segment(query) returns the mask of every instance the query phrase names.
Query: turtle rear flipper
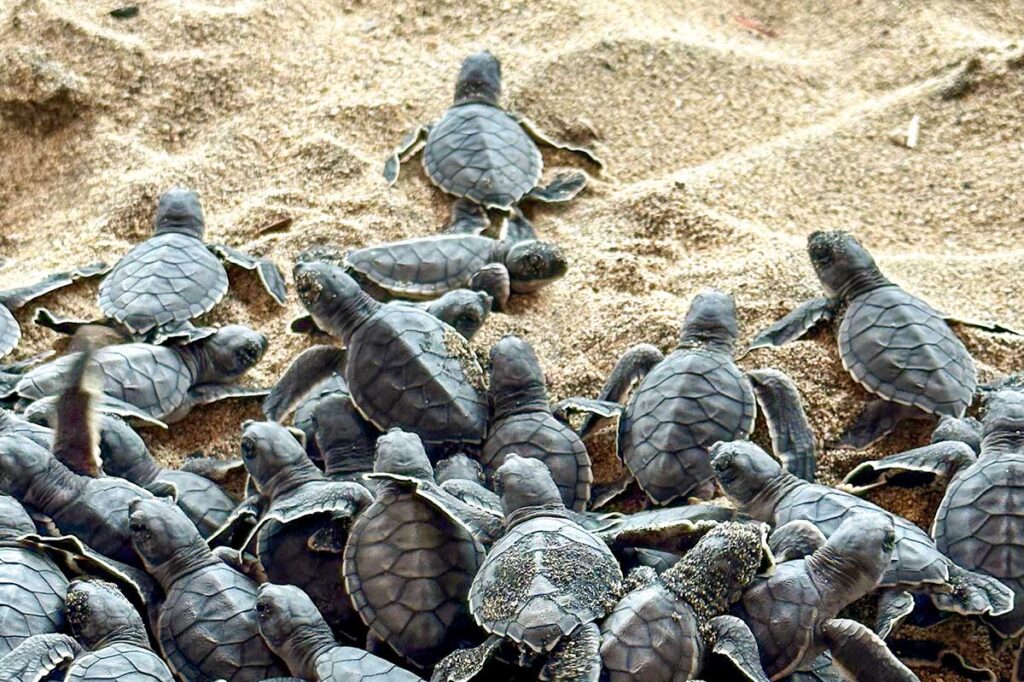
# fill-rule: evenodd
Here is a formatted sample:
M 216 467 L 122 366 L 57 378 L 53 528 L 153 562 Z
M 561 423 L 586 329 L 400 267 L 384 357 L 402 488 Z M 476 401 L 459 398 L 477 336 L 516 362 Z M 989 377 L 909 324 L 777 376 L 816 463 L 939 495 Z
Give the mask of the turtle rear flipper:
M 869 679 L 879 682 L 919 682 L 919 678 L 890 651 L 883 640 L 865 626 L 853 620 L 836 618 L 825 622 L 821 627 L 821 636 L 833 654 L 835 665 L 849 674 L 852 679 Z
M 50 674 L 67 666 L 83 649 L 72 637 L 62 634 L 50 633 L 32 636 L 25 640 L 0 660 L 0 680 L 15 682 L 38 682 L 44 679 L 48 679 Z
M 827 538 L 817 526 L 805 520 L 794 520 L 780 526 L 773 531 L 769 538 L 769 546 L 777 562 L 781 563 L 804 558 L 812 554 L 826 543 Z
M 1024 332 L 997 322 L 961 317 L 945 314 L 943 314 L 943 318 L 947 323 L 970 327 L 997 334 L 1006 334 L 1018 336 L 1024 335 Z
M 298 405 L 321 380 L 327 378 L 334 372 L 342 372 L 345 355 L 345 350 L 335 346 L 321 345 L 307 349 L 297 356 L 263 401 L 262 409 L 267 419 L 280 422 Z
M 819 323 L 831 321 L 837 312 L 839 302 L 835 299 L 820 297 L 804 302 L 788 314 L 756 335 L 744 354 L 760 348 L 785 345 L 800 338 Z
M 997 616 L 1010 612 L 1013 608 L 1014 597 L 1011 589 L 995 578 L 966 570 L 950 562 L 949 569 L 949 583 L 953 588 L 951 592 L 945 593 L 936 592 L 931 595 L 936 607 L 944 611 L 949 611 L 966 615 L 986 615 Z
M 761 665 L 757 644 L 749 627 L 736 616 L 722 615 L 711 619 L 708 623 L 712 633 L 713 641 L 710 653 L 726 658 L 742 679 L 752 682 L 768 682 L 768 678 Z
M 548 203 L 560 203 L 569 201 L 576 197 L 587 185 L 587 177 L 583 172 L 576 171 L 558 174 L 548 185 L 535 187 L 523 198 Z
M 597 682 L 601 672 L 601 657 L 600 652 L 601 634 L 596 624 L 588 623 L 567 637 L 562 638 L 550 654 L 539 675 L 541 681 L 555 680 L 561 682 Z
M 814 435 L 810 427 L 797 387 L 787 375 L 776 370 L 763 369 L 748 372 L 758 404 L 765 415 L 774 451 L 789 472 L 809 482 L 815 482 L 816 452 Z
M 483 644 L 473 648 L 456 650 L 445 657 L 436 666 L 429 682 L 468 682 L 481 672 L 487 663 L 496 653 L 503 641 L 501 637 L 491 635 Z
M 431 125 L 420 125 L 403 137 L 402 141 L 385 162 L 383 173 L 385 179 L 389 185 L 394 185 L 399 176 L 401 162 L 418 152 L 425 145 L 427 137 L 431 129 Z
M 280 271 L 274 263 L 267 259 L 255 258 L 235 248 L 221 244 L 208 244 L 207 248 L 223 260 L 242 268 L 252 271 L 256 271 L 264 288 L 277 303 L 281 305 L 285 304 L 287 294 L 284 280 Z
M 926 414 L 918 408 L 878 399 L 869 401 L 836 442 L 828 444 L 829 447 L 844 447 L 860 450 L 867 448 L 891 433 L 904 421 L 927 418 Z
M 559 149 L 570 151 L 580 155 L 600 168 L 604 165 L 602 160 L 592 151 L 584 147 L 571 144 L 552 137 L 543 131 L 529 119 L 520 116 L 509 114 L 517 121 L 534 141 L 543 144 Z
M 83 328 L 99 326 L 106 327 L 114 331 L 119 331 L 124 343 L 130 339 L 120 330 L 116 329 L 115 323 L 108 319 L 102 318 L 90 320 L 62 317 L 43 307 L 39 307 L 34 311 L 33 323 L 61 334 L 72 336 L 80 332 Z
M 844 478 L 841 489 L 855 493 L 859 493 L 887 484 L 909 487 L 931 483 L 937 478 L 949 479 L 958 471 L 976 461 L 976 455 L 969 445 L 958 441 L 943 441 L 860 464 Z

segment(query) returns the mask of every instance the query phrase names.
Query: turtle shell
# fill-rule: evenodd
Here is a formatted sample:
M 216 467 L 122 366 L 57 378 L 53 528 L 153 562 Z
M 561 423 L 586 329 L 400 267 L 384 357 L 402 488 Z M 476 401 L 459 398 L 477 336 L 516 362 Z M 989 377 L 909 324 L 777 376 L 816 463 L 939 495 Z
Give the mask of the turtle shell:
M 322 399 L 337 394 L 349 395 L 348 384 L 340 374 L 332 373 L 329 377 L 318 383 L 310 393 L 302 399 L 296 407 L 292 417 L 292 425 L 302 431 L 305 435 L 305 447 L 310 458 L 314 461 L 319 461 L 323 458 L 316 441 L 313 416 L 317 406 Z
M 715 442 L 745 439 L 753 429 L 757 405 L 750 384 L 728 354 L 701 349 L 675 351 L 646 375 L 629 401 L 620 419 L 618 433 L 620 455 L 641 486 L 656 503 L 665 504 L 679 497 L 684 497 L 714 476 L 707 451 Z
M 754 635 L 765 672 L 772 678 L 791 672 L 803 661 L 820 653 L 825 648 L 813 642 L 821 597 L 802 560 L 779 563 L 772 578 L 755 580 L 744 593 L 737 608 L 742 610 L 742 617 Z
M 548 467 L 567 508 L 583 512 L 589 500 L 593 476 L 590 457 L 584 444 L 570 428 L 553 417 L 550 413 L 538 411 L 510 415 L 492 424 L 479 459 L 489 480 L 509 453 L 539 459 Z
M 124 643 L 115 643 L 97 650 L 88 652 L 76 658 L 66 673 L 65 682 L 100 682 L 109 680 L 111 682 L 173 682 L 173 678 L 164 662 L 151 650 L 135 645 Z
M 264 642 L 259 632 L 255 608 L 257 595 L 256 583 L 221 562 L 179 576 L 170 586 L 158 617 L 157 628 L 161 648 L 172 671 L 183 679 L 208 680 L 224 679 L 230 682 L 256 682 L 277 676 L 285 676 L 286 672 Z
M 684 602 L 679 601 L 659 582 L 629 593 L 620 601 L 602 624 L 601 649 L 602 664 L 608 676 L 608 682 L 632 682 L 636 680 L 665 681 L 695 679 L 703 666 L 705 646 L 700 636 L 700 627 L 693 610 Z
M 517 121 L 499 108 L 479 103 L 470 103 L 450 108 L 438 123 L 433 126 L 427 139 L 422 158 L 424 168 L 432 181 L 447 193 L 468 199 L 486 207 L 507 210 L 538 184 L 542 172 L 543 161 L 539 150 Z
M 157 480 L 173 484 L 177 490 L 176 503 L 196 526 L 205 539 L 223 526 L 238 504 L 214 482 L 202 476 L 189 472 L 170 469 L 162 469 Z
M 100 284 L 99 301 L 103 313 L 123 324 L 135 334 L 144 334 L 159 327 L 181 324 L 210 310 L 227 293 L 228 277 L 223 265 L 198 238 L 178 233 L 157 234 L 129 251 Z
M 492 634 L 509 638 L 539 653 L 548 651 L 581 626 L 596 621 L 608 612 L 621 588 L 622 576 L 618 563 L 605 543 L 563 516 L 539 516 L 517 523 L 494 545 L 473 582 L 469 595 L 470 610 L 479 624 Z
M 352 647 L 339 646 L 331 649 L 317 658 L 315 664 L 315 670 L 319 680 L 358 680 L 362 682 L 423 682 L 420 677 L 390 662 L 364 650 Z
M 0 357 L 5 356 L 16 347 L 20 339 L 21 335 L 20 327 L 10 310 L 4 306 L 0 304 Z
M 368 281 L 393 296 L 414 299 L 433 299 L 455 289 L 468 288 L 473 275 L 487 264 L 493 262 L 497 242 L 491 238 L 465 234 L 452 234 L 405 240 L 352 251 L 345 258 L 344 267 L 356 279 L 364 283 Z
M 817 526 L 827 538 L 839 527 L 848 513 L 861 510 L 888 514 L 893 518 L 896 541 L 890 564 L 881 581 L 880 586 L 906 585 L 911 586 L 927 583 L 943 584 L 949 580 L 948 559 L 939 552 L 931 538 L 922 530 L 902 517 L 894 515 L 868 501 L 829 487 L 816 484 L 803 484 L 785 496 L 776 507 L 773 525 L 777 527 L 794 520 L 806 520 Z
M 975 366 L 966 348 L 953 333 L 941 315 L 925 303 L 897 286 L 887 286 L 866 292 L 851 301 L 838 331 L 839 349 L 843 365 L 855 379 L 870 391 L 889 401 L 918 408 L 926 412 L 942 416 L 962 417 L 972 400 L 977 383 Z
M 170 417 L 186 403 L 194 377 L 188 365 L 183 361 L 181 353 L 174 348 L 137 343 L 105 347 L 95 352 L 94 358 L 104 377 L 104 393 L 134 406 L 153 418 L 162 419 Z M 25 398 L 34 399 L 57 394 L 62 390 L 70 368 L 77 358 L 77 354 L 70 354 L 31 370 L 18 384 L 17 392 Z
M 431 667 L 458 646 L 472 631 L 472 622 L 466 603 L 472 581 L 484 559 L 484 548 L 465 527 L 433 502 L 409 490 L 399 490 L 394 481 L 380 481 L 377 499 L 353 524 L 344 555 L 344 574 L 346 587 L 363 621 L 374 635 L 410 661 L 422 667 Z
M 356 407 L 382 432 L 395 427 L 418 434 L 425 444 L 482 442 L 487 425 L 487 406 L 483 394 L 483 372 L 469 343 L 455 330 L 428 313 L 412 305 L 393 303 L 384 306 L 352 334 L 345 360 L 345 373 Z
M 51 515 L 56 526 L 62 533 L 75 536 L 102 555 L 133 566 L 142 566 L 141 562 L 131 543 L 129 527 L 129 502 L 139 498 L 152 498 L 151 494 L 126 480 L 114 477 L 106 477 L 94 479 L 79 477 L 86 482 L 82 493 L 73 501 Z
M 51 560 L 20 546 L 0 545 L 0 622 L 3 626 L 0 630 L 0 659 L 29 636 L 58 632 L 64 630 L 64 597 L 69 583 L 63 574 Z
M 932 532 L 939 550 L 963 568 L 997 578 L 1014 591 L 1014 609 L 1006 614 L 985 619 L 1005 637 L 1016 636 L 1024 627 L 1024 520 L 1019 516 L 1024 504 L 1024 454 L 1001 454 L 997 457 L 984 458 L 963 471 L 952 480 L 936 514 Z

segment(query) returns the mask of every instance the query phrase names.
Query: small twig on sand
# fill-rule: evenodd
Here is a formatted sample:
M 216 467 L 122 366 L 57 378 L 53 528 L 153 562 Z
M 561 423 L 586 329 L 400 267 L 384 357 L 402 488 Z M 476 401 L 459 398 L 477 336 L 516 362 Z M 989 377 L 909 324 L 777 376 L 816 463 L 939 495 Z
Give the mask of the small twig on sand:
M 734 18 L 738 24 L 754 32 L 763 37 L 772 38 L 778 37 L 778 32 L 766 25 L 756 20 L 737 14 Z

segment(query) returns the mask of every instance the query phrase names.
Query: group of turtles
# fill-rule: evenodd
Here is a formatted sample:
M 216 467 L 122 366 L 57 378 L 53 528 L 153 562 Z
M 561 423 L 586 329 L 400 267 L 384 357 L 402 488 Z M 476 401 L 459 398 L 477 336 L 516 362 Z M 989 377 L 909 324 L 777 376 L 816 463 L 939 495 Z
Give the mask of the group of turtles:
M 585 149 L 558 143 L 500 107 L 500 62 L 486 51 L 464 60 L 453 104 L 439 122 L 412 132 L 384 165 L 388 182 L 397 180 L 400 163 L 419 150 L 429 179 L 456 199 L 446 233 L 345 252 L 326 244 L 301 253 L 293 270 L 294 289 L 307 313 L 291 329 L 318 337 L 267 390 L 237 383 L 265 354 L 267 337 L 244 326 L 203 327 L 193 324 L 225 295 L 229 281 L 221 260 L 254 271 L 275 301 L 286 301 L 285 280 L 272 262 L 204 241 L 204 217 L 196 192 L 176 187 L 159 197 L 154 234 L 110 268 L 96 263 L 0 295 L 0 355 L 12 351 L 20 335 L 12 311 L 81 277 L 101 277 L 98 320 L 74 320 L 39 308 L 34 321 L 73 338 L 66 354 L 7 365 L 0 377 L 0 680 L 249 681 L 461 682 L 476 679 L 648 682 L 689 680 L 910 681 L 918 678 L 890 648 L 904 619 L 921 626 L 955 616 L 982 617 L 1004 639 L 1024 631 L 1024 396 L 1014 378 L 979 389 L 973 360 L 941 314 L 883 275 L 866 249 L 847 232 L 813 233 L 807 251 L 825 292 L 756 335 L 747 352 L 796 340 L 819 324 L 834 323 L 843 367 L 874 396 L 838 444 L 863 449 L 914 418 L 935 423 L 931 444 L 856 467 L 839 488 L 815 483 L 816 443 L 794 382 L 775 369 L 744 372 L 736 365 L 738 328 L 733 297 L 715 290 L 694 296 L 671 353 L 643 343 L 625 352 L 599 394 L 550 402 L 541 363 L 527 340 L 509 334 L 481 355 L 471 341 L 492 311 L 506 311 L 509 296 L 534 291 L 565 274 L 566 254 L 540 239 L 519 206 L 525 201 L 566 202 L 586 187 L 585 173 L 564 173 L 542 186 L 539 142 L 597 158 Z M 180 420 L 199 405 L 230 397 L 261 397 L 264 420 L 243 423 L 238 461 L 191 457 L 178 470 L 161 467 L 136 429 Z M 878 485 L 920 485 L 942 479 L 949 484 L 930 533 L 857 495 Z M 609 434 L 623 474 L 597 481 L 590 457 Z M 774 456 L 749 440 L 761 409 Z M 644 507 L 631 515 L 609 510 L 631 493 Z M 936 649 L 904 640 L 899 651 L 919 657 Z

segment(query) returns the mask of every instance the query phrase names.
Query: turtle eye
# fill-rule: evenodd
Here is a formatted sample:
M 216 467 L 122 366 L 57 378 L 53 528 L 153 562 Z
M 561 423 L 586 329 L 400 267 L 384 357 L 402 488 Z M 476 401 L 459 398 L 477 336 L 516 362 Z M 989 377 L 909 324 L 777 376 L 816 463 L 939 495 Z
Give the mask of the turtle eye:
M 243 438 L 240 447 L 244 459 L 251 460 L 255 458 L 256 454 L 256 444 L 254 440 L 250 438 Z

